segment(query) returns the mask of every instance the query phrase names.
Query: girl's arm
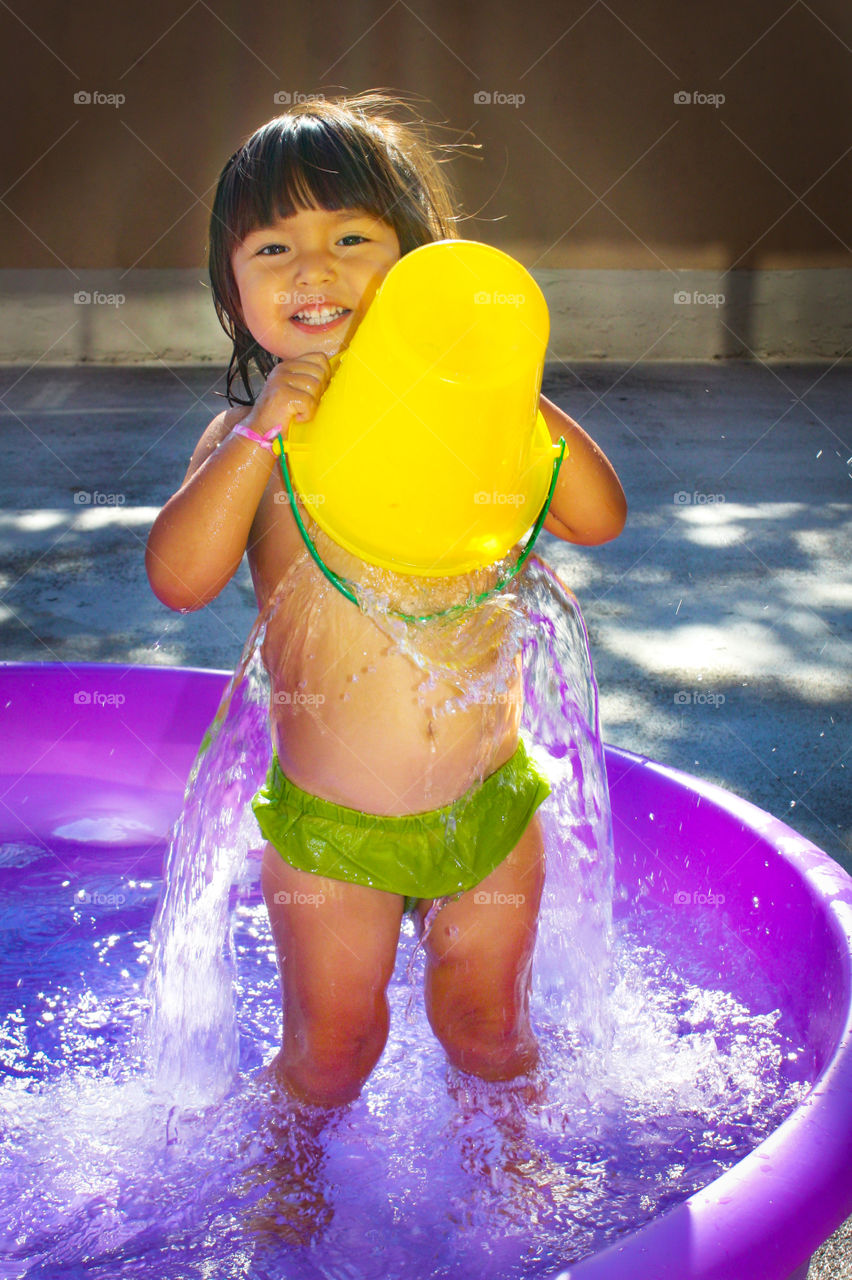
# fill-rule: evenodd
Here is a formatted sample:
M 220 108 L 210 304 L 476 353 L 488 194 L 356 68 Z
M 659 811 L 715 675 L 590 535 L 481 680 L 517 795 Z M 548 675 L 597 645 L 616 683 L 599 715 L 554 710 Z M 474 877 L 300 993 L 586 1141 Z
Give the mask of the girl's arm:
M 542 396 L 539 406 L 554 443 L 563 435 L 566 442 L 566 453 L 549 511 L 544 523 L 544 529 L 565 541 L 586 545 L 599 544 L 618 537 L 624 526 L 627 510 L 626 499 L 615 471 L 608 459 L 587 433 L 562 410 Z
M 183 612 L 202 608 L 217 596 L 238 569 L 248 541 L 250 528 L 273 467 L 275 456 L 250 441 L 230 433 L 246 410 L 228 410 L 215 418 L 199 441 L 181 487 L 163 507 L 152 526 L 146 549 L 146 569 L 153 593 L 169 608 Z
M 274 454 L 232 431 L 241 420 L 261 436 L 280 424 L 285 435 L 290 418 L 310 419 L 329 378 L 327 357 L 313 353 L 293 361 L 279 363 L 270 373 L 255 406 L 225 410 L 213 420 L 198 443 L 182 485 L 162 509 L 151 528 L 146 551 L 146 568 L 152 589 L 164 605 L 179 611 L 199 610 L 217 596 L 236 572 L 245 552 L 254 518 L 276 461 Z

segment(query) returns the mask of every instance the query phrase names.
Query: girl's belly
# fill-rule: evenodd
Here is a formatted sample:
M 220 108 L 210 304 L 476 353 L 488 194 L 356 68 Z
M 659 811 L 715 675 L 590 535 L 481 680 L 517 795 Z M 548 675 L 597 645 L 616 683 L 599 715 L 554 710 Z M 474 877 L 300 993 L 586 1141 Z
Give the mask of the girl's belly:
M 322 608 L 305 612 L 296 597 L 282 603 L 268 627 L 263 656 L 272 680 L 272 728 L 277 753 L 284 773 L 303 790 L 361 811 L 382 814 L 418 813 L 450 803 L 509 759 L 517 744 L 522 705 L 520 662 L 515 654 L 478 662 L 475 671 L 456 671 L 450 680 L 420 668 L 378 626 L 335 592 L 322 601 Z

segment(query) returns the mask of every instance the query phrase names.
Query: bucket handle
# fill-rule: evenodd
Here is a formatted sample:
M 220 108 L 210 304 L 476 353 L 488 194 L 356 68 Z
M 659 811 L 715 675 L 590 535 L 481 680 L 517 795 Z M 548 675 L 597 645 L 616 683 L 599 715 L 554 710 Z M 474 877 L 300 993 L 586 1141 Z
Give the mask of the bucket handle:
M 530 555 L 539 536 L 552 500 L 562 463 L 566 453 L 566 441 L 561 435 L 557 444 L 553 445 L 554 459 L 550 484 L 547 495 L 522 552 L 512 569 L 497 583 L 471 600 L 434 613 L 419 616 L 407 614 L 397 610 L 387 610 L 391 614 L 409 623 L 431 621 L 478 605 L 491 595 L 503 589 L 520 570 Z M 322 558 L 303 523 L 286 460 L 287 447 L 280 433 L 273 441 L 273 451 L 279 458 L 280 466 L 291 509 L 308 552 L 327 580 L 350 601 L 360 608 L 359 600 L 348 581 L 329 567 Z

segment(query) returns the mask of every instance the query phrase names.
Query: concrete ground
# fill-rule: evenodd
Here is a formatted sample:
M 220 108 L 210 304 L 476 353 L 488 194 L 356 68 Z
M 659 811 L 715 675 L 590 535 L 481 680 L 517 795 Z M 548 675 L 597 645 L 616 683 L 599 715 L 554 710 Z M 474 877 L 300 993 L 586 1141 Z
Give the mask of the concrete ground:
M 848 420 L 852 374 L 850 364 L 649 364 L 633 367 L 602 363 L 548 370 L 544 390 L 588 429 L 615 463 L 631 504 L 627 528 L 615 544 L 578 549 L 545 536 L 544 552 L 577 594 L 589 626 L 606 740 L 718 782 L 783 819 L 852 871 L 852 791 L 847 780 L 851 746 L 850 605 L 852 429 Z M 221 369 L 213 367 L 38 367 L 0 369 L 0 410 L 5 462 L 0 473 L 0 651 L 6 660 L 138 662 L 232 668 L 253 620 L 253 595 L 245 563 L 220 597 L 200 615 L 169 615 L 148 589 L 141 553 L 155 512 L 178 484 L 200 432 L 220 406 Z M 852 1275 L 849 1223 L 811 1268 L 812 1280 Z

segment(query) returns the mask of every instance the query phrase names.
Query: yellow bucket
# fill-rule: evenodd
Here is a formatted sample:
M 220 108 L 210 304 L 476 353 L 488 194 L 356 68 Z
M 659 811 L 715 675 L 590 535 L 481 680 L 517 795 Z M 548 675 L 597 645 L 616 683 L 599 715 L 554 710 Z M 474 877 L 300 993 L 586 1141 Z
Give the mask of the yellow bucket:
M 426 576 L 453 576 L 500 560 L 535 521 L 548 494 L 555 450 L 537 405 L 549 328 L 548 309 L 539 287 L 521 264 L 497 249 L 471 241 L 449 240 L 424 245 L 403 257 L 388 273 L 331 379 L 311 422 L 292 422 L 285 447 L 295 485 L 317 524 L 339 544 L 368 562 L 402 573 Z

